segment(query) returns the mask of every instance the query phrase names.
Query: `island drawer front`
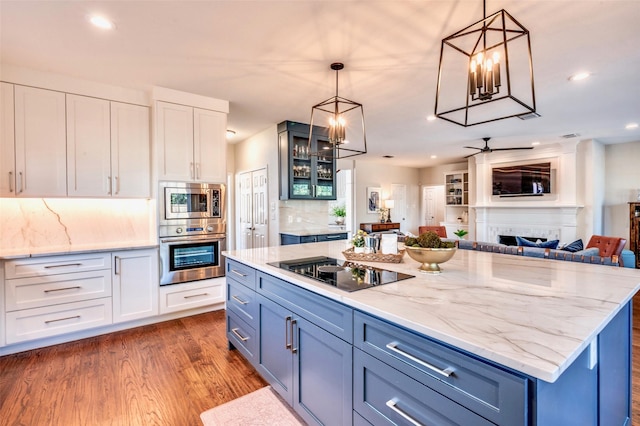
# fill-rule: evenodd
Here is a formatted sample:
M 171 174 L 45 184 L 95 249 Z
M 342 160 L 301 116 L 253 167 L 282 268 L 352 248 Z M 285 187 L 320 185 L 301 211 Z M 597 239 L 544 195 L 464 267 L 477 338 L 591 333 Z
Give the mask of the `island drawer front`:
M 494 424 L 435 391 L 369 355 L 355 348 L 354 353 L 354 409 L 366 419 L 374 425 L 435 425 L 488 426 Z
M 526 425 L 525 409 L 527 400 L 527 379 L 508 372 L 438 343 L 426 337 L 418 335 L 400 327 L 362 313 L 357 311 L 354 316 L 354 345 L 375 357 L 497 424 Z M 441 372 L 433 371 L 429 366 L 436 368 Z M 447 378 L 447 370 L 453 370 Z
M 6 311 L 10 311 L 33 308 L 111 296 L 111 270 L 99 270 L 86 272 L 6 280 Z
M 232 311 L 235 313 L 246 322 L 253 327 L 256 326 L 258 318 L 258 304 L 255 291 L 251 290 L 234 280 L 227 278 L 227 309 Z
M 350 343 L 353 341 L 353 310 L 346 306 L 282 280 L 258 271 L 258 292 L 277 303 L 305 318 L 321 328 Z
M 256 289 L 256 270 L 250 267 L 235 261 L 227 258 L 226 261 L 226 275 L 227 279 L 231 278 L 240 283 L 254 290 Z
M 5 264 L 5 278 L 10 279 L 53 275 L 72 272 L 78 272 L 105 269 L 111 269 L 111 252 L 97 253 L 78 255 L 47 256 L 7 261 Z
M 257 335 L 256 330 L 244 321 L 232 311 L 227 311 L 227 338 L 253 365 L 256 358 L 255 356 L 258 347 L 257 342 Z
M 41 338 L 49 337 L 67 333 L 110 324 L 112 323 L 112 302 L 111 297 L 32 309 L 10 312 L 6 313 L 7 324 L 7 331 L 6 338 L 7 344 L 11 344 Z

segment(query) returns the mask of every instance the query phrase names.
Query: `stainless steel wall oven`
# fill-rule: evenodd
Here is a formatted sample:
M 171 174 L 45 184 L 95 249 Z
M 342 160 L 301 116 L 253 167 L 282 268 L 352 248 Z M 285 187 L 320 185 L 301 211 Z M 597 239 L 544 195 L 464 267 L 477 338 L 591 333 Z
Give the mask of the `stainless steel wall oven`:
M 225 260 L 221 253 L 226 247 L 225 186 L 221 184 L 188 183 L 182 182 L 161 182 L 159 194 L 162 201 L 159 206 L 159 224 L 160 258 L 162 267 L 160 285 L 175 284 L 225 276 Z

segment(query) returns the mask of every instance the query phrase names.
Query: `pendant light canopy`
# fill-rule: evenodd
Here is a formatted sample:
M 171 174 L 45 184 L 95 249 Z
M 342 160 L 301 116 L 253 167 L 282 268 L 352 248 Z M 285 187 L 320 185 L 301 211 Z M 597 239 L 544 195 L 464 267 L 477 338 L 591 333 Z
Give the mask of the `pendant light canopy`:
M 330 68 L 336 72 L 336 95 L 312 107 L 310 124 L 309 147 L 310 155 L 321 157 L 325 159 L 341 159 L 367 153 L 364 114 L 362 104 L 340 97 L 338 93 L 338 72 L 344 68 L 343 63 L 332 63 Z M 315 143 L 314 136 L 318 128 L 325 129 L 329 143 Z
M 486 17 L 486 2 L 483 0 L 483 19 L 461 30 L 442 40 L 435 108 L 435 116 L 465 127 L 528 114 L 536 112 L 532 57 L 529 31 L 503 9 Z

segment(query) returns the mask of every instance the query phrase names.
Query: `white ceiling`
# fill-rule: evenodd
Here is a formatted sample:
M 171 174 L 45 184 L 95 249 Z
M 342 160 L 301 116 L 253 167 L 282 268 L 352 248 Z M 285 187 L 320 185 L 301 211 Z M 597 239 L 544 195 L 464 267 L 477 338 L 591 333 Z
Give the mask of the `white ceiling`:
M 595 139 L 605 144 L 640 141 L 640 130 L 625 130 L 625 124 L 640 120 L 640 0 L 487 0 L 487 14 L 504 8 L 531 32 L 537 110 L 542 117 L 526 121 L 514 118 L 466 128 L 440 120 L 427 123 L 426 116 L 433 114 L 441 39 L 482 18 L 482 0 L 403 0 L 365 1 L 293 0 L 113 1 L 0 0 L 0 62 L 89 80 L 142 90 L 160 86 L 230 100 L 229 128 L 236 130 L 239 141 L 286 119 L 308 123 L 312 105 L 334 95 L 335 74 L 328 66 L 333 62 L 343 62 L 346 68 L 340 72 L 340 95 L 363 104 L 367 125 L 368 159 L 379 159 L 383 155 L 395 155 L 392 164 L 421 167 L 458 161 L 474 151 L 462 148 L 466 145 L 482 146 L 482 137 L 491 136 L 491 147 L 528 146 L 532 143 L 569 143 L 559 136 L 577 132 L 581 139 Z M 117 29 L 108 32 L 89 26 L 86 16 L 100 12 L 114 21 Z M 594 73 L 589 80 L 569 83 L 568 76 L 583 69 Z

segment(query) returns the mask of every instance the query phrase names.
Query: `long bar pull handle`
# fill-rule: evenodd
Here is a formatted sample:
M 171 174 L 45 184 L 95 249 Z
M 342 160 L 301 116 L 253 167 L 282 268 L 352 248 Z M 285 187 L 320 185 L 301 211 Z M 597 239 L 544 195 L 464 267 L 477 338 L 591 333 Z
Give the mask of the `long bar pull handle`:
M 20 172 L 19 173 L 20 191 L 17 193 L 22 193 L 24 190 L 24 186 L 23 173 L 22 171 Z
M 295 319 L 291 321 L 291 336 L 292 346 L 291 350 L 293 354 L 297 353 L 298 349 L 294 343 L 295 339 L 295 335 L 296 335 L 295 331 L 297 330 L 296 323 L 297 325 L 297 319 L 296 321 Z
M 445 377 L 450 377 L 456 369 L 448 367 L 444 370 L 430 364 L 413 356 L 410 354 L 397 348 L 398 342 L 387 343 L 386 347 L 391 350 L 431 370 Z
M 247 305 L 248 303 L 248 302 L 241 299 L 235 295 L 230 296 L 239 303 L 243 305 Z
M 14 191 L 13 186 L 13 171 L 9 171 L 9 191 L 10 193 Z
M 397 401 L 394 399 L 392 399 L 386 402 L 386 406 L 402 417 L 410 423 L 415 426 L 423 426 L 422 424 L 414 419 L 406 413 L 397 407 Z
M 288 315 L 285 319 L 285 349 L 287 349 L 291 350 L 292 346 L 292 344 L 290 341 L 290 337 L 291 325 L 292 317 Z
M 205 293 L 196 294 L 194 295 L 190 295 L 184 296 L 184 299 L 194 298 L 197 297 L 206 296 L 209 294 L 205 292 Z
M 235 274 L 236 275 L 237 275 L 244 278 L 245 277 L 247 277 L 247 275 L 240 272 L 234 269 L 233 268 L 230 272 Z
M 62 318 L 50 320 L 45 321 L 45 324 L 48 324 L 56 322 L 68 320 L 73 319 L 79 319 L 80 317 L 80 315 L 75 315 L 77 316 L 74 316 Z
M 230 330 L 232 331 L 231 332 L 239 339 L 244 342 L 250 339 L 248 338 L 250 337 L 244 337 L 238 332 L 238 328 L 234 328 Z
M 120 191 L 120 184 L 119 177 L 117 176 L 114 177 L 116 183 L 115 188 L 115 194 L 118 195 Z
M 80 266 L 83 264 L 81 263 L 70 263 L 68 264 L 54 265 L 50 265 L 44 266 L 45 269 L 60 268 L 65 267 L 76 266 Z
M 119 275 L 119 268 L 118 268 L 120 261 L 120 257 L 118 256 L 114 256 L 114 273 L 115 275 Z
M 52 289 L 44 290 L 44 293 L 48 293 L 61 291 L 70 290 L 79 289 L 82 287 L 80 286 L 74 286 L 70 287 L 66 287 L 64 288 Z
M 107 181 L 107 185 L 108 187 L 107 194 L 111 195 L 112 193 L 112 181 L 111 176 L 108 176 L 106 177 Z

